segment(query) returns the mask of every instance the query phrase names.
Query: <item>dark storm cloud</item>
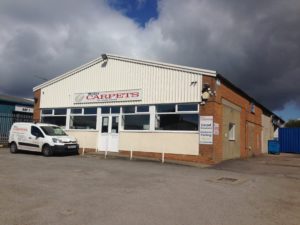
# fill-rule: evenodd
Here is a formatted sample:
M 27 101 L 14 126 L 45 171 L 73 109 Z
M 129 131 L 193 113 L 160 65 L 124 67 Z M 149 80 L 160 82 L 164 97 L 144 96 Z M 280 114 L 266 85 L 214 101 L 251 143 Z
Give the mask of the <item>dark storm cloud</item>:
M 173 1 L 161 1 L 162 18 L 160 23 L 163 34 L 179 45 L 181 59 L 177 56 L 164 55 L 163 57 L 170 58 L 180 63 L 186 63 L 190 65 L 207 67 L 218 71 L 264 104 L 274 109 L 280 109 L 286 102 L 295 100 L 299 103 L 300 90 L 297 85 L 300 81 L 300 31 L 299 27 L 300 21 L 300 2 L 291 0 L 287 1 L 241 1 L 235 0 L 223 1 L 209 0 L 205 1 L 189 1 L 182 3 L 178 1 L 176 7 Z M 176 17 L 179 13 L 177 9 L 181 9 L 180 16 Z
M 109 7 L 108 0 L 66 1 L 40 1 L 36 0 L 16 1 L 0 1 L 0 91 L 15 95 L 31 96 L 33 86 L 43 82 L 39 77 L 51 78 L 89 61 L 105 52 L 147 59 L 151 59 L 216 70 L 265 105 L 273 109 L 279 109 L 287 102 L 294 101 L 300 106 L 300 90 L 297 85 L 300 81 L 300 10 L 300 1 L 296 0 L 281 1 L 277 0 L 248 0 L 244 1 L 232 0 L 223 1 L 217 0 L 159 0 L 159 15 L 157 19 L 151 20 L 142 28 L 131 19 L 126 17 L 119 12 Z

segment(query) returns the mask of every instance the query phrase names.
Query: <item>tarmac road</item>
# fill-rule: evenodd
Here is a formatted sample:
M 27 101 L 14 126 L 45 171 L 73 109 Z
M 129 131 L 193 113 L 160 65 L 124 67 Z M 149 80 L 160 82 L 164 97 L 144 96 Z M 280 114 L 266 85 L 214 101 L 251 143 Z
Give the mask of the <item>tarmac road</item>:
M 297 165 L 297 158 L 289 165 L 277 165 L 281 161 L 271 157 L 257 158 L 249 160 L 235 160 L 224 163 L 212 168 L 203 168 L 154 162 L 138 161 L 131 161 L 123 159 L 101 159 L 97 157 L 68 156 L 62 157 L 46 157 L 36 154 L 10 154 L 8 149 L 0 149 L 0 224 L 7 225 L 90 225 L 102 224 L 113 225 L 121 224 L 126 225 L 148 225 L 185 225 L 234 225 L 272 225 L 276 224 L 293 225 L 300 225 L 300 169 Z

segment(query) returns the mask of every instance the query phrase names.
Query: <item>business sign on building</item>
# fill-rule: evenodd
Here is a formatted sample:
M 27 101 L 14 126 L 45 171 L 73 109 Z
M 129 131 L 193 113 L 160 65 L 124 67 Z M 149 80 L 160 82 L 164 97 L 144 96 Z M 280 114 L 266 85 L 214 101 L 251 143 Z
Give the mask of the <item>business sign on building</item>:
M 75 104 L 84 103 L 89 103 L 106 102 L 127 101 L 133 101 L 142 100 L 142 90 L 140 89 L 135 89 L 133 90 L 112 91 L 104 92 L 96 92 L 82 93 L 78 93 L 74 94 L 74 102 Z
M 214 125 L 213 120 L 213 116 L 200 116 L 200 121 L 199 138 L 199 143 L 202 144 L 213 144 L 213 131 Z
M 15 106 L 15 110 L 14 111 L 18 112 L 33 113 L 33 108 L 32 107 L 20 106 Z

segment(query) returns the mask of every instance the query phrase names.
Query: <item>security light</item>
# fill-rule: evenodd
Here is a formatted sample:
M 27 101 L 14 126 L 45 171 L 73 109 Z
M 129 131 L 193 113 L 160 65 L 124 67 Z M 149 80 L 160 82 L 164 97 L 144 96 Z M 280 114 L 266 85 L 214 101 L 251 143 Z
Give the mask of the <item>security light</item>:
M 103 60 L 107 60 L 108 58 L 106 54 L 102 54 L 101 56 Z

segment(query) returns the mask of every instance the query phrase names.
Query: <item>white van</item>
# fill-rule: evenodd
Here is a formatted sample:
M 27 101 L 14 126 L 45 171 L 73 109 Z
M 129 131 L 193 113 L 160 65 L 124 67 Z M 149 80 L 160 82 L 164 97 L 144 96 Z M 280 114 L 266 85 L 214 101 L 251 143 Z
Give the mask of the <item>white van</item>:
M 9 137 L 10 151 L 11 153 L 15 153 L 19 150 L 33 151 L 38 152 L 42 152 L 44 156 L 50 156 L 56 153 L 71 153 L 78 154 L 79 144 L 78 146 L 76 138 L 69 136 L 59 127 L 55 125 L 50 124 L 38 123 L 14 123 L 11 128 Z

